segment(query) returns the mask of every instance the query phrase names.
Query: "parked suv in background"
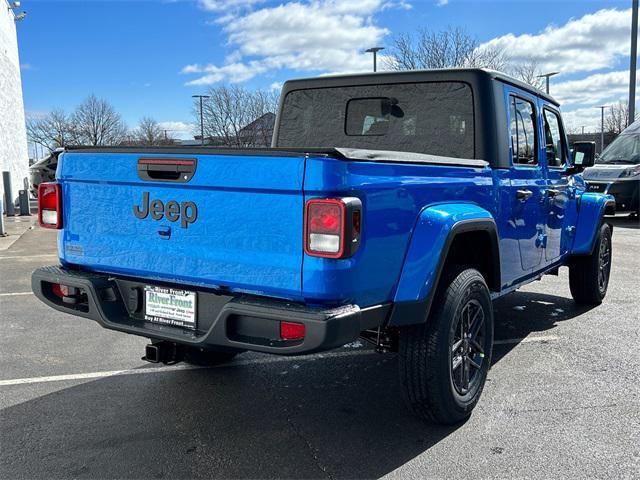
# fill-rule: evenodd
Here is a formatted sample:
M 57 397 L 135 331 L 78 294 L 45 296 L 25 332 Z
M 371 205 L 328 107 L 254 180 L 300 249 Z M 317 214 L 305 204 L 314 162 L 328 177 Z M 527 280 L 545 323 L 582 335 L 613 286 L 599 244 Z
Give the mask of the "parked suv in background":
M 621 133 L 604 151 L 596 161 L 596 165 L 585 170 L 583 176 L 588 186 L 588 191 L 612 194 L 616 199 L 616 212 L 630 212 L 640 215 L 640 199 L 639 195 L 640 179 L 640 121 L 636 121 Z
M 33 164 L 29 169 L 30 175 L 30 192 L 33 197 L 37 199 L 38 190 L 38 186 L 42 183 L 54 181 L 58 162 L 58 156 L 65 150 L 62 148 L 58 148 L 49 155 Z

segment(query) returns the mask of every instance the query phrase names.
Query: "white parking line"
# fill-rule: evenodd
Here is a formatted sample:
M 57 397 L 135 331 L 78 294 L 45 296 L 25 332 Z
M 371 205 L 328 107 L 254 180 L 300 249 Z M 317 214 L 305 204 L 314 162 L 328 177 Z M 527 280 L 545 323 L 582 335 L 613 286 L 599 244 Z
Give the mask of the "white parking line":
M 300 357 L 282 357 L 276 356 L 242 361 L 238 361 L 213 367 L 203 367 L 180 364 L 180 365 L 146 368 L 108 371 L 96 372 L 49 376 L 0 380 L 0 386 L 6 386 L 76 380 L 94 379 L 115 376 L 133 375 L 153 373 L 160 373 L 187 370 L 191 370 L 207 368 L 233 367 L 276 363 L 313 361 L 318 359 L 335 358 L 376 354 L 371 350 L 358 350 L 345 352 L 323 353 Z
M 495 340 L 493 345 L 512 344 L 527 343 L 544 342 L 556 340 L 560 337 L 557 336 L 531 336 L 533 337 L 513 338 L 511 339 Z
M 26 254 L 24 255 L 2 256 L 0 256 L 0 260 L 7 259 L 16 259 L 21 258 L 19 259 L 25 258 L 29 259 L 34 258 L 58 258 L 58 254 L 38 254 L 36 255 Z
M 0 293 L 0 297 L 9 296 L 16 296 L 31 295 L 34 293 L 32 292 L 15 292 L 11 293 Z
M 37 377 L 0 380 L 0 387 L 7 386 L 65 381 L 94 379 L 115 376 L 137 375 L 141 374 L 160 373 L 208 368 L 233 367 L 279 363 L 312 361 L 320 359 L 345 357 L 376 354 L 371 350 L 357 350 L 329 353 L 322 353 L 298 357 L 287 357 L 275 356 L 234 362 L 213 367 L 202 367 L 182 364 L 169 366 L 107 371 Z M 497 345 L 542 342 L 557 340 L 558 336 L 534 336 L 530 337 L 497 340 L 493 342 Z

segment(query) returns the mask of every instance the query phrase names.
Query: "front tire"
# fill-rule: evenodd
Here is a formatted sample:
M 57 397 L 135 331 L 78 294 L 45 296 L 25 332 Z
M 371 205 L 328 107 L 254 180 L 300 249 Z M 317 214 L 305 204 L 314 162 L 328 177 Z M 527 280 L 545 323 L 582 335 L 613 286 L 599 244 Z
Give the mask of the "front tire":
M 466 269 L 455 275 L 450 275 L 445 288 L 440 289 L 434 301 L 432 312 L 425 323 L 402 328 L 400 334 L 399 366 L 403 393 L 410 410 L 416 415 L 429 423 L 444 424 L 455 424 L 467 419 L 480 398 L 490 365 L 493 340 L 493 311 L 489 290 L 482 275 L 476 269 Z
M 607 292 L 610 274 L 612 253 L 612 241 L 611 230 L 608 224 L 604 224 L 600 227 L 593 251 L 590 255 L 586 256 L 574 257 L 570 265 L 569 276 L 571 294 L 575 301 L 580 304 L 591 305 L 599 305 L 603 300 Z

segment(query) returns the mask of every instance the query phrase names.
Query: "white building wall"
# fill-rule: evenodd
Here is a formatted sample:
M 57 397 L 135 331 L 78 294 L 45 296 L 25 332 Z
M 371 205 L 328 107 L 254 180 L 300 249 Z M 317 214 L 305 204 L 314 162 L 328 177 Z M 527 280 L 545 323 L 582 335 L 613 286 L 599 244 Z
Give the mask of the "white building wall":
M 9 11 L 7 0 L 0 0 L 0 170 L 11 172 L 13 196 L 17 197 L 19 189 L 23 189 L 23 179 L 28 176 L 28 152 L 19 58 L 15 19 L 13 11 Z M 0 180 L 0 190 L 4 189 Z

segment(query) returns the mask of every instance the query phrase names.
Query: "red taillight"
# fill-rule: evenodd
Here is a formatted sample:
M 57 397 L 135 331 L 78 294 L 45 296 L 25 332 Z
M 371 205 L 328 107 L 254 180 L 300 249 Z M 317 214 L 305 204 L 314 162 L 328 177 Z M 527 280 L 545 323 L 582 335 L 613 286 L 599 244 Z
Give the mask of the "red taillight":
M 60 284 L 52 284 L 52 291 L 54 295 L 60 298 L 62 298 L 66 297 L 70 295 L 70 291 L 68 286 Z
M 41 183 L 38 188 L 38 220 L 41 227 L 53 229 L 59 229 L 62 227 L 61 194 L 61 188 L 59 184 L 55 183 Z
M 299 340 L 304 339 L 305 335 L 305 325 L 300 323 L 281 321 L 280 324 L 280 335 L 281 339 L 286 340 Z
M 308 255 L 329 258 L 343 258 L 353 255 L 359 246 L 361 227 L 361 201 L 356 198 L 339 198 L 337 199 L 314 199 L 307 201 L 305 211 L 305 251 Z

